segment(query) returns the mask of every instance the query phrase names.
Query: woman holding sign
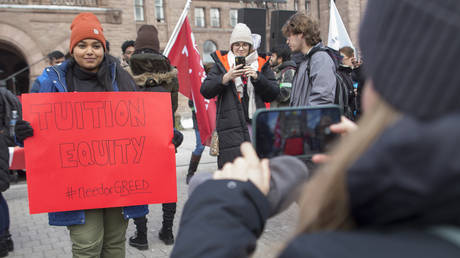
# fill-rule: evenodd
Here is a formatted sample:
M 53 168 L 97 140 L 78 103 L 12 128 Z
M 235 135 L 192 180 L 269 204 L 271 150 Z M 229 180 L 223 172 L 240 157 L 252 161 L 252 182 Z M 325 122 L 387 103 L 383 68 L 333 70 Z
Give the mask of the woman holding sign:
M 81 13 L 76 16 L 71 25 L 70 49 L 71 59 L 58 66 L 49 67 L 44 70 L 48 78 L 40 83 L 38 87 L 33 91 L 37 92 L 97 92 L 120 91 L 136 91 L 136 85 L 131 77 L 118 63 L 116 59 L 106 54 L 106 42 L 101 25 L 97 17 L 91 13 Z M 144 206 L 139 206 L 96 209 L 49 213 L 49 221 L 50 225 L 68 226 L 72 243 L 72 252 L 74 257 L 125 257 L 125 236 L 129 218 L 142 217 L 148 213 L 148 207 Z

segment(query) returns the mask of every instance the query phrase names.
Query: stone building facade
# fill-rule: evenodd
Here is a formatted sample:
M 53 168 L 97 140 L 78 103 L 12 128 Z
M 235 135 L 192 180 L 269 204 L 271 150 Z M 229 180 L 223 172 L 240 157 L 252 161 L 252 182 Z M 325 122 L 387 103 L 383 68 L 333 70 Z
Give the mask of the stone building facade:
M 153 24 L 158 28 L 161 48 L 164 48 L 185 5 L 186 0 L 128 0 L 124 1 L 114 0 L 0 0 L 0 86 L 6 85 L 11 89 L 13 85 L 13 80 L 3 80 L 13 73 L 30 65 L 30 69 L 16 76 L 14 83 L 16 94 L 28 91 L 30 84 L 43 70 L 47 65 L 46 54 L 54 50 L 68 52 L 70 33 L 70 25 L 74 17 L 81 12 L 92 12 L 96 14 L 102 23 L 105 36 L 110 41 L 111 55 L 120 56 L 121 52 L 120 46 L 126 40 L 135 39 L 137 29 L 143 24 Z M 266 2 L 253 0 L 194 0 L 191 5 L 188 16 L 199 49 L 206 60 L 209 56 L 205 54 L 215 49 L 229 49 L 228 44 L 231 32 L 236 21 L 235 13 L 240 8 L 266 8 L 268 13 L 266 20 L 267 28 L 267 38 L 270 33 L 270 13 L 274 10 L 305 10 L 320 21 L 323 38 L 326 42 L 329 19 L 329 0 L 291 0 Z M 353 41 L 356 42 L 359 25 L 367 0 L 336 0 L 339 11 Z

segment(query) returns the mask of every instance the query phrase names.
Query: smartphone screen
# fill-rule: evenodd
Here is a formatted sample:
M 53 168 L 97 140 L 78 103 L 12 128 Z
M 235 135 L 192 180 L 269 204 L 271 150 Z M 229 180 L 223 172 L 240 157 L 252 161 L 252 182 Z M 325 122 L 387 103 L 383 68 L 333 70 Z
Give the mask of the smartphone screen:
M 295 108 L 280 108 L 258 111 L 253 121 L 253 140 L 256 151 L 261 158 L 270 158 L 282 155 L 288 155 L 309 158 L 315 154 L 324 152 L 329 150 L 331 143 L 338 136 L 330 131 L 329 126 L 340 122 L 341 111 L 339 106 L 331 105 L 323 106 Z
M 244 67 L 245 63 L 245 57 L 243 56 L 239 56 L 235 57 L 235 65 L 237 66 L 241 64 L 243 64 Z M 244 68 L 242 67 L 240 68 L 238 69 L 240 69 Z

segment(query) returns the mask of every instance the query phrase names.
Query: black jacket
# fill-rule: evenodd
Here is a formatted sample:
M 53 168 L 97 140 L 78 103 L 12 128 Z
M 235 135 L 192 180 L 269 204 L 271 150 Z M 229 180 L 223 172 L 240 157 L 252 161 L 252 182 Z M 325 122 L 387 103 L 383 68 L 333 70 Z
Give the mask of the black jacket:
M 301 235 L 293 239 L 281 253 L 279 257 L 442 257 L 460 257 L 460 248 L 439 234 L 427 233 L 435 226 L 460 226 L 460 207 L 458 203 L 460 196 L 460 163 L 458 158 L 460 154 L 460 115 L 456 114 L 430 123 L 404 118 L 382 134 L 379 138 L 349 170 L 347 176 L 352 215 L 357 223 L 357 228 L 350 232 L 326 232 Z M 210 180 L 197 187 L 185 204 L 175 245 L 171 257 L 248 257 L 254 250 L 257 239 L 262 233 L 269 214 L 269 204 L 266 197 L 250 182 L 223 180 Z
M 257 238 L 262 234 L 267 219 L 270 213 L 270 206 L 267 199 L 252 183 L 228 180 L 209 180 L 198 186 L 185 204 L 175 245 L 171 255 L 172 258 L 185 258 L 190 257 L 211 258 L 230 257 L 228 258 L 246 257 L 255 251 Z
M 352 77 L 352 68 L 341 65 L 340 65 L 337 70 L 338 75 L 340 76 L 346 85 L 347 89 L 348 103 L 348 105 L 350 109 L 353 113 L 357 110 L 356 95 L 354 89 Z M 354 114 L 351 114 L 349 118 L 354 118 Z M 351 119 L 354 120 L 356 119 Z
M 350 198 L 352 215 L 359 227 L 363 228 L 418 227 L 441 224 L 460 226 L 460 206 L 457 202 L 460 198 L 460 115 L 455 114 L 429 122 L 423 122 L 408 118 L 400 120 L 391 128 L 386 130 L 383 134 L 354 165 L 349 171 L 348 178 L 348 189 L 350 193 Z
M 296 70 L 296 64 L 293 60 L 289 60 L 282 63 L 277 66 L 272 68 L 275 73 L 276 78 L 280 89 L 280 93 L 276 99 L 276 100 L 271 103 L 271 107 L 285 107 L 289 106 L 290 102 L 290 98 L 292 87 L 292 83 Z
M 216 64 L 208 74 L 205 80 L 202 84 L 200 92 L 205 98 L 210 99 L 218 96 L 217 104 L 216 127 L 219 137 L 219 146 L 218 167 L 221 168 L 226 162 L 230 162 L 240 155 L 240 146 L 243 141 L 251 141 L 247 127 L 247 122 L 245 118 L 243 106 L 239 100 L 233 80 L 226 85 L 222 84 L 222 80 L 223 76 L 227 71 L 223 63 L 215 52 L 211 54 Z M 279 95 L 279 89 L 273 71 L 270 69 L 269 62 L 266 61 L 258 74 L 258 79 L 252 81 L 254 87 L 256 99 L 256 108 L 265 108 L 264 102 L 271 102 Z M 227 51 L 221 51 L 223 58 L 226 58 Z M 259 59 L 263 58 L 266 60 L 264 55 L 259 55 Z
M 9 187 L 9 182 L 10 184 L 9 177 L 9 153 L 8 146 L 5 140 L 6 140 L 6 136 L 0 134 L 0 193 L 6 191 Z
M 99 70 L 95 73 L 87 72 L 80 68 L 73 58 L 58 66 L 53 67 L 59 75 L 61 70 L 65 70 L 64 75 L 66 84 L 64 86 L 68 92 L 78 91 L 81 92 L 91 92 L 114 91 L 135 91 L 136 87 L 134 82 L 130 75 L 123 69 L 116 58 L 107 54 L 100 65 Z M 115 81 L 117 89 L 115 89 Z M 43 93 L 47 91 L 39 91 Z M 45 71 L 50 69 L 48 67 Z
M 9 135 L 9 127 L 10 121 L 12 117 L 12 111 L 16 109 L 18 116 L 18 120 L 22 119 L 22 106 L 18 98 L 10 91 L 4 87 L 0 87 L 0 132 L 1 136 L 4 136 L 4 139 L 8 146 L 16 146 L 15 139 Z
M 178 72 L 176 68 L 171 65 L 168 58 L 158 53 L 141 53 L 135 54 L 130 58 L 130 65 L 127 71 L 134 79 L 136 84 L 141 91 L 160 92 L 169 92 L 171 95 L 172 111 L 174 115 L 178 107 L 178 99 L 179 85 L 177 76 Z
M 366 80 L 365 69 L 365 68 L 363 64 L 357 68 L 353 69 L 352 73 L 351 73 L 353 81 L 358 83 L 357 90 L 356 102 L 357 114 L 358 119 L 362 112 L 361 101 L 362 94 Z
M 18 119 L 22 119 L 22 107 L 20 102 L 16 96 L 10 91 L 4 87 L 0 87 L 0 94 L 1 98 L 0 107 L 0 111 L 2 115 L 0 117 L 0 130 L 4 130 L 7 135 L 8 133 L 9 123 L 11 119 L 13 109 L 14 111 L 15 109 L 18 113 Z

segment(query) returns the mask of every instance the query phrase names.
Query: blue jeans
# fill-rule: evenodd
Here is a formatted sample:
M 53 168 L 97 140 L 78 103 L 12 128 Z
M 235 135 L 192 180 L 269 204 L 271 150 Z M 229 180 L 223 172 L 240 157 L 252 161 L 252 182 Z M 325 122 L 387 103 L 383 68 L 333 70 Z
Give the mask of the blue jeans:
M 198 128 L 197 119 L 196 121 L 196 116 L 195 112 L 192 112 L 192 117 L 193 125 L 195 133 L 196 139 L 196 143 L 195 150 L 191 153 L 196 156 L 201 156 L 202 153 L 205 147 L 206 146 L 202 145 L 200 135 Z
M 0 192 L 0 237 L 4 235 L 9 229 L 10 223 L 9 215 L 9 211 L 8 206 L 5 199 L 4 198 Z
M 204 150 L 205 146 L 203 145 L 202 145 L 199 131 L 197 127 L 194 128 L 196 139 L 196 144 L 195 149 L 192 153 L 193 155 L 200 156 Z

